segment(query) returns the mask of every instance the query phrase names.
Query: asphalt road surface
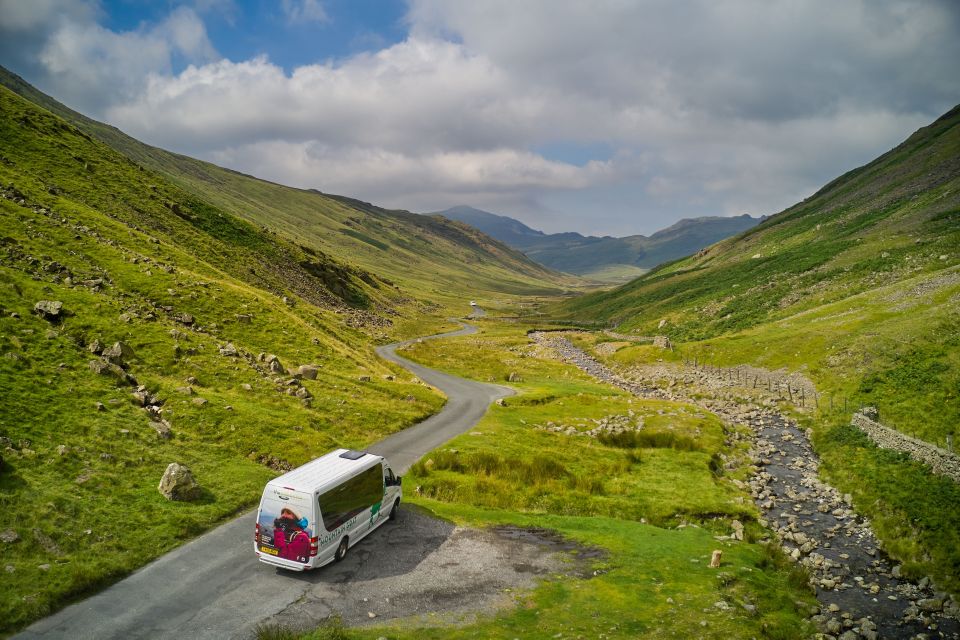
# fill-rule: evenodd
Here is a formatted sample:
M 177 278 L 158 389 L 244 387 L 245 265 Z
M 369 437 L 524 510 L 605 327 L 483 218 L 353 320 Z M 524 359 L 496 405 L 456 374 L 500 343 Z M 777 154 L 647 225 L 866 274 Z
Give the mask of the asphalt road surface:
M 411 531 L 434 527 L 430 519 L 402 509 L 397 523 L 388 523 L 359 543 L 342 563 L 302 574 L 279 570 L 258 562 L 252 549 L 255 510 L 231 521 L 170 552 L 103 591 L 31 625 L 15 639 L 60 638 L 75 640 L 118 638 L 250 638 L 257 623 L 288 613 L 293 626 L 305 626 L 317 612 L 345 609 L 348 602 L 336 602 L 348 589 L 337 592 L 330 585 L 349 582 L 364 569 L 377 575 L 377 566 L 388 566 L 400 580 L 419 566 L 432 565 L 428 560 L 446 545 L 456 557 L 462 555 L 451 541 L 458 530 L 442 526 L 430 535 L 415 535 L 404 544 L 392 544 L 393 538 L 404 537 L 402 526 L 409 525 Z M 435 371 L 406 360 L 395 353 L 400 343 L 377 348 L 380 356 L 404 366 L 423 381 L 441 390 L 449 399 L 443 410 L 425 421 L 376 443 L 367 450 L 386 457 L 401 475 L 424 454 L 453 437 L 468 430 L 482 417 L 492 400 L 512 393 L 508 388 L 474 382 Z M 472 334 L 476 328 L 466 325 L 461 330 L 422 339 Z M 397 616 L 416 614 L 422 607 L 397 612 Z M 395 584 L 389 588 L 402 598 L 405 590 Z M 458 572 L 450 563 L 441 563 L 451 575 Z M 310 612 L 301 603 L 311 601 L 316 605 Z

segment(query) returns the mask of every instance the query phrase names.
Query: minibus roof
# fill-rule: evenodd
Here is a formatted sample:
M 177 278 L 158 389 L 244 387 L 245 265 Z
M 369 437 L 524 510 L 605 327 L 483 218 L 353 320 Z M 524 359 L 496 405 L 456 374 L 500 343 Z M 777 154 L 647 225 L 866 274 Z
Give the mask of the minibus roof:
M 346 478 L 380 463 L 383 457 L 373 454 L 343 449 L 338 449 L 307 463 L 280 476 L 269 482 L 267 486 L 308 493 L 313 493 L 337 484 L 341 479 Z

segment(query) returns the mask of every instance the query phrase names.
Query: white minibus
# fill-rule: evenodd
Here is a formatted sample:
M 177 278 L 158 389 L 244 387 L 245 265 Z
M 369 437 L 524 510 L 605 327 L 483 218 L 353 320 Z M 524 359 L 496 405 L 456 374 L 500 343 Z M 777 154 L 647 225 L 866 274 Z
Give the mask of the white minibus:
M 255 550 L 260 561 L 282 568 L 298 571 L 310 570 L 343 558 L 351 547 L 386 520 L 395 519 L 402 495 L 401 477 L 394 474 L 384 457 L 360 451 L 338 449 L 272 480 L 265 487 L 258 510 L 255 531 Z

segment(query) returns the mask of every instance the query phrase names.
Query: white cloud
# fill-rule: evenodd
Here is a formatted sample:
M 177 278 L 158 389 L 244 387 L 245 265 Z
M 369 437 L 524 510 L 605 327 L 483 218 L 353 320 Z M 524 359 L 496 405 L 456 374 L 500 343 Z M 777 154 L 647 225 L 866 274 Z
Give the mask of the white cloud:
M 171 75 L 174 57 L 201 63 L 215 60 L 218 56 L 207 35 L 204 23 L 192 8 L 181 6 L 173 10 L 159 23 L 124 32 L 116 32 L 99 25 L 100 9 L 96 3 L 73 0 L 39 0 L 35 2 L 19 2 L 15 0 L 0 0 L 0 32 L 6 45 L 0 45 L 0 53 L 13 59 L 26 55 L 25 71 L 34 71 L 38 85 L 69 105 L 97 117 L 109 105 L 130 100 L 142 90 L 149 74 Z
M 267 178 L 412 209 L 436 209 L 463 202 L 511 214 L 530 214 L 546 229 L 628 233 L 654 231 L 681 216 L 715 213 L 771 213 L 794 203 L 840 173 L 868 161 L 960 100 L 960 77 L 954 66 L 960 55 L 960 11 L 948 2 L 878 1 L 820 2 L 701 0 L 680 5 L 669 0 L 622 3 L 588 3 L 553 0 L 412 0 L 407 18 L 409 37 L 403 42 L 333 62 L 283 69 L 264 56 L 240 61 L 218 60 L 200 18 L 192 9 L 177 8 L 162 23 L 127 33 L 113 33 L 96 24 L 96 5 L 44 0 L 35 12 L 23 11 L 2 20 L 37 25 L 51 19 L 40 58 L 56 95 L 151 143 L 213 160 Z M 286 0 L 285 17 L 296 23 L 330 19 L 319 2 Z M 549 148 L 603 149 L 607 152 L 537 153 Z M 173 56 L 194 62 L 180 73 L 171 73 Z M 69 18 L 50 18 L 58 10 Z

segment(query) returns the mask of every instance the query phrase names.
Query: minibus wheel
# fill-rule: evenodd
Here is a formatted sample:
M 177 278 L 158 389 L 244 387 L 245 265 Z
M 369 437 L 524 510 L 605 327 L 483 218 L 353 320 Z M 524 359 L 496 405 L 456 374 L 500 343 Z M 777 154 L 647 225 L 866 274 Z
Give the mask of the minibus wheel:
M 347 554 L 348 548 L 348 538 L 344 537 L 341 541 L 339 545 L 335 554 L 335 561 L 339 562 L 344 559 Z
M 394 503 L 388 517 L 389 520 L 396 520 L 400 503 L 400 499 L 396 499 Z

